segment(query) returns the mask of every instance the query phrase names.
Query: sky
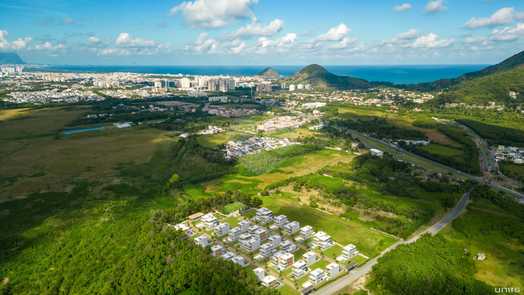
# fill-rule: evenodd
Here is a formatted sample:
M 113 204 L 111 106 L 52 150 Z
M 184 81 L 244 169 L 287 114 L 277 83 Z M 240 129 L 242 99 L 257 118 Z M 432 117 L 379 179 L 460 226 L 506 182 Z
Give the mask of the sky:
M 154 0 L 147 1 L 115 0 L 0 0 L 0 51 L 18 53 L 28 63 L 84 65 L 303 65 L 313 63 L 328 65 L 400 65 L 423 64 L 491 64 L 496 63 L 524 49 L 524 0 L 373 0 L 369 1 L 353 0 Z

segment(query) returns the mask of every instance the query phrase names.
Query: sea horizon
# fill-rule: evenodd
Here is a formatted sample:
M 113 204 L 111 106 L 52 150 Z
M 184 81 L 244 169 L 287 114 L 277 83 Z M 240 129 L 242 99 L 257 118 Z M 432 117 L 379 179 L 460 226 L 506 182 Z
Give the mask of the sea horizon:
M 276 70 L 284 77 L 290 76 L 302 69 L 306 65 L 192 65 L 75 65 L 43 65 L 32 70 L 39 71 L 64 72 L 95 73 L 127 72 L 144 74 L 175 75 L 179 74 L 186 75 L 219 75 L 242 76 L 252 76 L 257 74 L 266 68 L 270 67 Z M 322 65 L 329 71 L 338 75 L 355 77 L 364 79 L 374 82 L 389 82 L 397 84 L 409 84 L 429 82 L 441 79 L 446 79 L 455 78 L 466 73 L 477 71 L 489 65 L 485 64 L 416 64 L 412 65 Z

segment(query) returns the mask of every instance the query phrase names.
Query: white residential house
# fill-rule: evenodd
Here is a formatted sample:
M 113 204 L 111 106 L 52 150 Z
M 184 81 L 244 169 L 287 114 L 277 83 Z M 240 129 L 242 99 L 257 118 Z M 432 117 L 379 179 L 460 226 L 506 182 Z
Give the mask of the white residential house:
M 314 290 L 314 284 L 309 281 L 307 281 L 302 284 L 301 293 L 304 294 L 308 294 Z
M 269 276 L 266 276 L 262 279 L 261 284 L 265 287 L 270 288 L 274 288 L 278 286 L 279 286 L 280 283 L 278 282 L 277 278 L 271 275 L 267 275 Z
M 319 249 L 325 250 L 333 246 L 333 242 L 330 236 L 324 232 L 322 231 L 318 231 L 314 236 L 313 246 L 316 247 L 321 248 Z
M 216 257 L 217 256 L 218 256 L 222 255 L 224 251 L 224 247 L 221 245 L 215 244 L 217 245 L 213 245 L 211 248 L 212 255 Z
M 301 228 L 300 231 L 299 235 L 305 239 L 307 239 L 314 235 L 314 232 L 312 227 L 308 225 Z
M 298 248 L 294 243 L 289 240 L 284 240 L 280 245 L 281 249 L 286 252 L 293 253 L 297 251 L 298 249 Z
M 261 267 L 258 267 L 253 270 L 257 278 L 261 281 L 263 280 L 266 275 L 266 271 Z
M 313 285 L 317 285 L 319 284 L 326 279 L 326 275 L 324 271 L 322 269 L 318 268 L 310 272 L 309 276 L 309 280 Z
M 343 248 L 342 255 L 345 260 L 349 260 L 354 257 L 358 255 L 359 253 L 356 246 L 352 244 L 348 244 Z
M 251 222 L 250 222 L 246 220 L 243 220 L 239 222 L 238 226 L 240 229 L 241 233 L 243 233 L 247 231 L 248 231 L 249 227 L 252 225 Z
M 273 244 L 274 247 L 278 247 L 282 241 L 282 237 L 279 235 L 273 235 L 268 238 L 269 242 Z
M 308 267 L 307 263 L 303 260 L 299 260 L 293 264 L 293 268 L 292 275 L 295 279 L 303 276 L 307 273 L 308 269 Z
M 259 240 L 264 241 L 268 239 L 269 234 L 267 230 L 268 229 L 262 228 L 258 228 L 253 234 L 253 235 L 258 237 Z
M 283 215 L 279 215 L 274 218 L 275 224 L 279 226 L 280 227 L 282 227 L 289 222 L 287 216 Z
M 274 246 L 271 242 L 267 242 L 267 243 L 262 244 L 260 248 L 260 255 L 265 258 L 268 258 L 272 256 L 276 250 L 276 246 Z
M 244 256 L 237 255 L 232 258 L 232 262 L 237 264 L 241 266 L 241 267 L 245 267 L 249 265 L 249 264 L 246 258 L 242 257 Z
M 233 242 L 238 240 L 241 234 L 241 230 L 240 227 L 234 227 L 229 231 L 228 238 L 229 241 Z
M 201 222 L 209 229 L 213 229 L 217 224 L 218 226 L 219 222 L 217 218 L 211 213 L 209 213 L 201 217 Z
M 293 221 L 288 223 L 283 226 L 283 230 L 288 234 L 291 235 L 299 231 L 300 229 L 300 223 L 296 221 Z
M 309 251 L 303 254 L 303 260 L 308 264 L 306 265 L 311 265 L 315 263 L 318 259 L 318 257 L 316 253 L 312 251 Z
M 205 248 L 206 247 L 210 245 L 210 241 L 209 236 L 208 237 L 205 233 L 204 235 L 199 236 L 194 239 L 196 244 L 200 246 Z
M 220 223 L 216 226 L 215 227 L 215 234 L 220 237 L 224 236 L 224 235 L 228 234 L 230 228 L 228 223 Z
M 337 277 L 340 272 L 340 266 L 338 263 L 334 262 L 333 262 L 326 266 L 326 268 L 327 274 L 330 279 L 333 279 Z
M 280 251 L 276 253 L 272 257 L 271 261 L 273 265 L 278 271 L 282 271 L 289 267 L 293 265 L 294 261 L 294 257 L 293 254 L 285 252 Z
M 247 234 L 249 238 L 247 238 L 243 239 L 242 236 L 246 235 L 244 234 L 242 235 L 241 235 L 239 243 L 241 248 L 245 251 L 248 252 L 253 252 L 259 249 L 261 242 L 260 244 L 260 239 L 258 239 L 258 237 Z
M 263 207 L 258 209 L 257 209 L 256 213 L 255 218 L 256 221 L 262 224 L 265 224 L 271 222 L 273 217 L 272 211 L 271 211 L 268 209 Z

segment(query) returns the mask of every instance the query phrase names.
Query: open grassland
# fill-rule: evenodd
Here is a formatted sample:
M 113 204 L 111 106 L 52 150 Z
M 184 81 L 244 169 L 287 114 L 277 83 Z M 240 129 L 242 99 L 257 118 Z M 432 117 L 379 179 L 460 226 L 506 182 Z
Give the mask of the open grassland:
M 161 131 L 154 129 L 136 129 L 118 130 L 114 129 L 101 132 L 80 134 L 67 137 L 57 137 L 58 132 L 72 120 L 83 113 L 82 109 L 44 109 L 33 112 L 28 110 L 28 117 L 21 117 L 0 123 L 0 155 L 0 202 L 37 192 L 54 191 L 69 191 L 74 181 L 85 180 L 95 183 L 106 183 L 118 182 L 117 169 L 120 165 L 131 163 L 142 163 L 148 161 L 159 145 L 173 141 Z M 21 127 L 24 131 L 20 132 Z

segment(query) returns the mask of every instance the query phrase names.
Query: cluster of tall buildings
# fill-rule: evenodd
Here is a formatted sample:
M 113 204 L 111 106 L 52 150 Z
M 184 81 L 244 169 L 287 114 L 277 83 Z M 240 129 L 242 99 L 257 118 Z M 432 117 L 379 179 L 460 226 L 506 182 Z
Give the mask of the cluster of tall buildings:
M 0 76 L 7 76 L 15 74 L 22 73 L 24 69 L 24 66 L 20 65 L 0 65 Z

